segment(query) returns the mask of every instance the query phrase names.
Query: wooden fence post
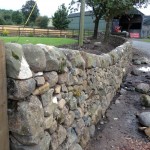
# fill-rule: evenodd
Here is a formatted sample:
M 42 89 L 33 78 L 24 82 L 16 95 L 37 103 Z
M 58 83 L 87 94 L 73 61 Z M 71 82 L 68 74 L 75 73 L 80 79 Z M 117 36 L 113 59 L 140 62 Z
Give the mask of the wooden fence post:
M 0 39 L 0 150 L 9 150 L 9 139 L 8 124 L 7 107 L 7 92 L 6 75 L 6 65 L 5 54 L 4 45 L 2 41 Z

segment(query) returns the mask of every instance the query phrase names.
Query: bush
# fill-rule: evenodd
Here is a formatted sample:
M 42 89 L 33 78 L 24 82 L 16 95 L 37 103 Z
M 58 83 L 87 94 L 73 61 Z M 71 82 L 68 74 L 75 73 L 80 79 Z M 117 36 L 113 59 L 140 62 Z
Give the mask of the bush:
M 8 36 L 9 32 L 9 31 L 5 29 L 5 30 L 2 31 L 2 36 Z
M 36 21 L 36 25 L 41 28 L 47 28 L 48 22 L 49 20 L 47 16 L 40 16 L 38 17 L 37 17 Z

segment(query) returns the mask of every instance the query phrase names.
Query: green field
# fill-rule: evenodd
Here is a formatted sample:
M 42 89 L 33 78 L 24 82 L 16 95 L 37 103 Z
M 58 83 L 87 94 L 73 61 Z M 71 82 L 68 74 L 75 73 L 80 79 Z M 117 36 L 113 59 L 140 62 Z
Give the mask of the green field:
M 143 39 L 143 41 L 148 42 L 150 42 L 150 38 L 146 39 Z
M 35 44 L 40 44 L 51 45 L 55 46 L 72 44 L 77 43 L 77 40 L 66 38 L 55 38 L 39 37 L 20 37 L 18 41 L 18 37 L 0 37 L 0 39 L 2 39 L 5 43 L 10 42 L 14 43 L 15 41 L 15 43 L 26 44 L 30 43 Z

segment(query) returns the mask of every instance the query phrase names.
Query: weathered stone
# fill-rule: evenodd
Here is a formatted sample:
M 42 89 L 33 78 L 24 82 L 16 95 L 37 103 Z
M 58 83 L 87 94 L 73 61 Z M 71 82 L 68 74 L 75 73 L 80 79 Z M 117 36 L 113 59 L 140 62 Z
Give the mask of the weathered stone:
M 46 66 L 46 59 L 45 54 L 41 47 L 36 45 L 29 44 L 25 44 L 21 47 L 23 47 L 23 49 L 25 56 L 26 59 L 29 64 L 32 71 L 37 72 L 44 71 Z
M 81 108 L 79 106 L 75 111 L 74 109 L 75 118 L 77 119 L 82 118 L 84 114 Z
M 96 56 L 96 55 L 83 52 L 81 52 L 83 59 L 84 59 L 86 68 L 91 68 L 96 67 L 97 63 L 96 59 L 93 58 Z
M 143 112 L 138 116 L 139 118 L 139 120 L 141 124 L 147 127 L 150 127 L 150 112 Z
M 68 149 L 71 150 L 83 150 L 81 146 L 79 144 L 75 144 L 73 145 Z
M 67 129 L 67 139 L 66 144 L 68 148 L 72 146 L 74 144 L 78 142 L 78 138 L 75 130 L 73 130 L 75 129 L 71 127 Z
M 67 58 L 71 63 L 73 68 L 80 68 L 84 69 L 85 67 L 85 62 L 81 55 L 79 51 L 71 50 L 71 51 L 67 49 L 62 49 L 62 50 L 66 56 Z
M 45 84 L 37 88 L 32 94 L 35 95 L 41 95 L 48 91 L 50 87 L 49 83 L 47 81 Z
M 67 114 L 64 122 L 64 124 L 66 127 L 70 127 L 74 121 L 75 117 L 75 115 L 73 111 L 70 111 L 68 115 Z
M 86 115 L 81 118 L 83 119 L 86 126 L 90 126 L 92 121 L 91 116 L 90 118 L 87 114 L 87 117 Z
M 43 127 L 44 118 L 44 114 L 41 102 L 40 101 L 36 96 L 31 96 L 29 99 L 29 101 L 18 102 L 18 106 L 17 111 L 13 109 L 12 109 L 10 114 L 9 112 L 9 130 L 14 133 L 24 136 L 26 139 L 26 136 L 29 136 L 29 138 L 25 140 L 30 140 L 26 142 L 30 143 L 31 142 L 32 144 L 33 141 L 30 141 L 32 137 L 34 141 L 38 141 L 39 141 L 41 136 L 41 132 L 44 132 Z
M 68 92 L 68 90 L 65 84 L 62 84 L 61 87 L 62 92 Z
M 136 68 L 133 68 L 133 70 L 131 72 L 132 75 L 139 76 L 141 73 L 141 71 Z
M 146 107 L 150 107 L 150 96 L 148 95 L 143 94 L 141 97 L 141 104 Z
M 86 44 L 90 44 L 91 42 L 92 41 L 88 39 L 84 39 L 83 43 Z
M 92 116 L 92 124 L 95 124 L 93 125 L 97 124 L 100 119 L 101 119 L 102 115 L 102 107 L 99 105 L 97 109 L 93 115 Z
M 64 74 L 59 74 L 58 79 L 58 84 L 63 84 L 67 82 L 68 78 L 68 74 L 66 73 L 62 73 Z
M 55 86 L 58 81 L 58 76 L 57 72 L 51 71 L 53 72 L 50 72 L 44 73 L 45 80 L 50 84 L 50 88 Z
M 50 134 L 52 134 L 56 131 L 57 127 L 57 121 L 55 120 L 54 119 L 49 130 Z
M 82 104 L 88 97 L 87 93 L 86 95 L 85 92 L 81 91 L 80 95 L 77 97 L 77 100 L 78 104 Z
M 66 138 L 67 132 L 65 128 L 62 127 L 64 126 L 59 125 L 58 129 L 53 135 L 52 133 L 52 137 L 51 146 L 52 150 L 56 150 L 57 149 L 59 145 L 61 145 Z
M 8 97 L 9 99 L 20 100 L 25 98 L 30 95 L 31 95 L 31 93 L 35 90 L 35 86 L 36 84 L 35 80 L 31 78 L 32 79 L 22 80 L 16 80 L 9 78 L 8 77 L 7 81 Z
M 69 106 L 70 110 L 74 110 L 77 109 L 77 100 L 74 96 L 69 102 Z
M 37 145 L 34 145 L 26 146 L 18 143 L 15 138 L 11 138 L 11 141 L 10 146 L 11 150 L 49 150 L 49 146 L 50 144 L 51 138 L 48 132 L 45 132 L 43 139 L 42 137 L 41 139 Z
M 136 86 L 136 91 L 140 92 L 141 93 L 145 94 L 149 91 L 150 87 L 148 84 L 144 83 L 141 83 Z
M 45 83 L 45 78 L 41 76 L 42 77 L 35 77 L 36 83 L 38 87 L 44 85 Z
M 45 71 L 55 71 L 64 72 L 64 68 L 65 68 L 67 64 L 66 62 L 66 58 L 62 51 L 59 49 L 53 46 L 44 45 L 42 44 L 38 44 L 44 51 L 45 52 L 46 62 L 46 67 Z
M 72 74 L 70 72 L 68 75 L 67 83 L 65 83 L 69 86 L 73 85 L 74 83 L 74 79 Z
M 133 63 L 135 65 L 141 65 L 141 61 L 139 60 L 134 60 Z
M 15 79 L 27 79 L 32 77 L 32 73 L 28 64 L 24 56 L 23 49 L 22 51 L 22 46 L 18 44 L 14 43 L 7 43 L 6 45 L 5 43 L 6 55 L 6 66 L 7 76 Z
M 49 129 L 50 129 L 53 123 L 53 115 L 48 116 L 50 117 L 45 117 L 44 120 L 44 130 Z
M 61 99 L 58 103 L 58 107 L 61 109 L 63 109 L 66 103 L 67 102 L 63 99 Z
M 50 90 L 45 93 L 46 94 L 41 95 L 43 107 L 44 109 L 44 115 L 45 117 L 49 117 L 55 110 L 57 107 L 57 102 L 54 102 L 54 98 L 53 95 L 54 89 L 50 89 Z
M 61 86 L 60 85 L 56 85 L 54 91 L 55 94 L 59 94 L 61 91 Z
M 77 120 L 76 121 L 75 127 L 74 127 L 76 132 L 79 138 L 80 137 L 81 137 L 82 134 L 85 126 L 83 119 L 82 118 Z
M 89 131 L 91 139 L 93 136 L 94 138 L 95 130 L 95 125 L 93 125 L 89 127 Z
M 81 137 L 80 144 L 83 148 L 85 148 L 87 144 L 90 139 L 90 136 L 89 131 L 87 127 L 86 126 L 83 130 L 83 133 Z
M 119 54 L 115 51 L 117 50 L 111 50 L 113 51 L 109 52 L 110 57 L 111 55 L 112 64 L 114 64 L 118 62 L 119 60 Z
M 94 47 L 99 47 L 103 44 L 101 42 L 94 42 Z

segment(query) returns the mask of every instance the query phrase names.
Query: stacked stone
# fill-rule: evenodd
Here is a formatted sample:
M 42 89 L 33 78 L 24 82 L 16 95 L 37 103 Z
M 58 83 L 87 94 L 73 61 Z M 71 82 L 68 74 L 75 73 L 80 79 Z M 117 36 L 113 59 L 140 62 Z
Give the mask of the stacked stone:
M 132 56 L 131 44 L 127 42 L 121 46 L 118 47 L 109 53 L 98 56 L 93 54 L 66 49 L 59 49 L 55 47 L 40 44 L 36 45 L 29 44 L 21 45 L 13 43 L 8 43 L 5 45 L 6 49 L 8 91 L 8 113 L 9 119 L 10 141 L 11 149 L 14 150 L 66 150 L 66 149 L 73 150 L 83 150 L 90 138 L 94 136 L 95 126 L 98 121 L 103 117 L 112 99 L 119 88 L 127 67 Z

